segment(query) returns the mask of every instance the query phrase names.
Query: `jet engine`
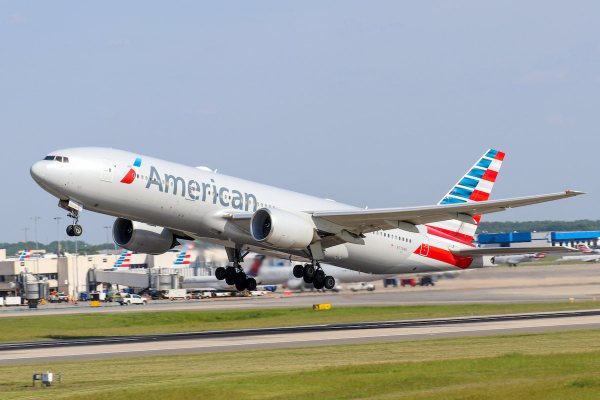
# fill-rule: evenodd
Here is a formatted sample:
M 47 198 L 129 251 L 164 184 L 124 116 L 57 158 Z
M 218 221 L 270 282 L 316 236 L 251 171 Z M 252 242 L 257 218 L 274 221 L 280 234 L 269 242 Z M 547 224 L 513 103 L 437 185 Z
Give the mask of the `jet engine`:
M 252 236 L 256 241 L 263 242 L 282 249 L 304 249 L 312 243 L 315 238 L 315 227 L 310 216 L 305 214 L 288 212 L 283 210 L 262 208 L 256 211 L 253 216 L 251 222 L 251 232 Z
M 113 237 L 116 244 L 128 250 L 142 253 L 155 254 L 161 254 L 177 245 L 178 243 L 172 232 L 167 228 L 156 226 L 121 218 L 117 218 L 113 225 Z

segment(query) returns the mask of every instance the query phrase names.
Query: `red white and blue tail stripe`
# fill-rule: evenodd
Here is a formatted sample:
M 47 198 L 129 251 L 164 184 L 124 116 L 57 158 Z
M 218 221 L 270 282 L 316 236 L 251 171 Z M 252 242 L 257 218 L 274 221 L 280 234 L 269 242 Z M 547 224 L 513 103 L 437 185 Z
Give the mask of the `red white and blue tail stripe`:
M 22 261 L 29 260 L 31 255 L 31 250 L 25 249 L 23 250 L 22 250 L 19 256 L 19 261 Z
M 129 269 L 131 266 L 131 258 L 132 252 L 130 251 L 125 250 L 119 257 L 115 263 L 113 269 Z
M 178 255 L 173 265 L 173 268 L 180 268 L 184 267 L 189 266 L 191 257 L 191 254 L 189 253 L 193 248 L 193 243 L 190 243 L 188 246 L 183 248 Z
M 492 190 L 506 153 L 493 149 L 489 149 L 450 190 L 442 199 L 438 204 L 452 204 L 485 201 L 489 199 Z M 429 224 L 428 227 L 444 235 L 466 243 L 471 243 L 481 217 L 475 216 L 476 225 L 456 220 L 451 220 Z

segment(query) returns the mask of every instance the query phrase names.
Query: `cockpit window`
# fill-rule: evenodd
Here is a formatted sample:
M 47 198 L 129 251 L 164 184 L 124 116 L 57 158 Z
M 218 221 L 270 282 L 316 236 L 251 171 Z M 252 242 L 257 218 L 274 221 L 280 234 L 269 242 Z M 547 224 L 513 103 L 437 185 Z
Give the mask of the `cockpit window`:
M 67 163 L 69 162 L 69 158 L 67 157 L 59 156 L 49 155 L 45 157 L 44 160 L 53 161 L 57 161 L 63 163 Z

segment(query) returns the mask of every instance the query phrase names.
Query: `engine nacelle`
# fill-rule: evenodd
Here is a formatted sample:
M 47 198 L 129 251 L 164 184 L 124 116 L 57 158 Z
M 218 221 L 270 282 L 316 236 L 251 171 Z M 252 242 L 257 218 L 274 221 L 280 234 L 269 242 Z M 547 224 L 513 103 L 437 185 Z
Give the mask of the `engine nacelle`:
M 312 243 L 315 238 L 315 226 L 310 216 L 305 214 L 294 213 L 277 209 L 271 209 L 263 208 L 256 211 L 253 216 L 251 222 L 251 235 L 257 241 L 264 242 L 276 247 L 284 249 L 304 249 Z
M 121 218 L 117 218 L 113 225 L 113 237 L 116 244 L 128 250 L 142 253 L 155 254 L 160 254 L 164 253 L 178 244 L 177 240 L 169 229 L 162 227 L 150 225 L 143 223 Z

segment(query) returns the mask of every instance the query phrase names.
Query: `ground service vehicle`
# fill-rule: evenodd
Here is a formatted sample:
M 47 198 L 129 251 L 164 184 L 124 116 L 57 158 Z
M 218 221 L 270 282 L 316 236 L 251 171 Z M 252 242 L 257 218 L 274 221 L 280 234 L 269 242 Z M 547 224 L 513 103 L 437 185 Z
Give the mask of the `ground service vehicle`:
M 375 290 L 375 286 L 371 283 L 363 282 L 361 282 L 359 283 L 348 287 L 354 292 L 355 292 L 363 290 L 371 291 Z
M 136 294 L 124 294 L 117 300 L 120 304 L 121 305 L 130 305 L 134 304 L 145 305 L 147 304 L 147 300 L 144 298 Z

